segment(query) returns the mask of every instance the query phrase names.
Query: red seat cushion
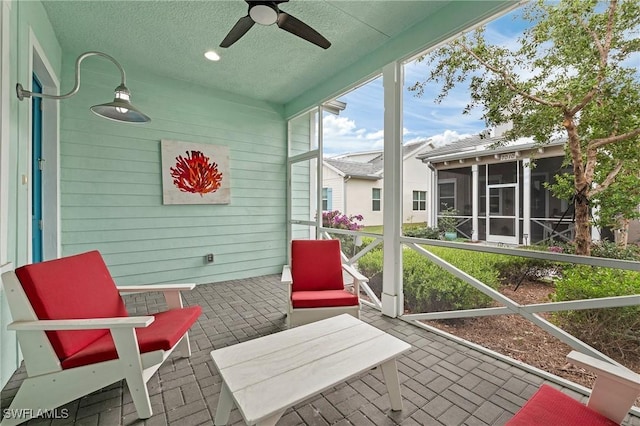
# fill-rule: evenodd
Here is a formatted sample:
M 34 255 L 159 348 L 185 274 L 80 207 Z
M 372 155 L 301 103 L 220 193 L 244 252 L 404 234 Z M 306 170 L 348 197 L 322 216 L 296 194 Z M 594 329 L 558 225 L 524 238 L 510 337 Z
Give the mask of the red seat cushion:
M 357 296 L 344 290 L 326 290 L 324 291 L 297 291 L 292 293 L 292 304 L 293 308 L 310 308 L 327 307 L 350 306 L 355 306 L 359 304 L 359 301 Z
M 145 328 L 137 328 L 136 332 L 140 353 L 145 353 L 157 350 L 169 350 L 175 345 L 197 319 L 201 313 L 201 306 L 195 306 L 179 309 L 175 309 L 153 315 L 156 320 L 149 326 Z M 110 332 L 73 355 L 63 360 L 61 364 L 64 369 L 76 367 L 114 359 L 118 357 Z
M 292 240 L 292 247 L 291 271 L 292 275 L 292 291 L 342 290 L 344 288 L 342 270 L 340 251 L 340 244 L 339 240 Z
M 15 272 L 38 318 L 43 320 L 50 319 L 75 319 L 121 317 L 128 316 L 125 306 L 112 278 L 99 252 L 92 251 L 81 254 L 24 266 L 16 269 Z M 72 331 L 47 331 L 47 335 L 59 359 L 63 360 L 105 335 L 108 330 L 74 330 Z
M 548 385 L 542 385 L 539 389 L 516 414 L 507 424 L 511 426 L 523 426 L 536 425 L 545 426 L 549 425 L 560 426 L 599 426 L 603 425 L 610 426 L 618 425 L 619 424 L 590 409 L 578 401 Z

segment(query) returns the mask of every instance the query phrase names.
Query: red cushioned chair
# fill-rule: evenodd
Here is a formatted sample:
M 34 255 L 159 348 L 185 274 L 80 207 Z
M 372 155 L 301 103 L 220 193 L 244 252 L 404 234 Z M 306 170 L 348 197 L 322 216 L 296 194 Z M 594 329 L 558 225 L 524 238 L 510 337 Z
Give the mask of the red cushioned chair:
M 195 284 L 177 284 L 117 287 L 98 250 L 81 254 L 24 266 L 1 275 L 13 321 L 7 328 L 16 331 L 26 367 L 27 375 L 7 412 L 14 410 L 51 410 L 119 380 L 125 379 L 140 419 L 153 415 L 146 383 L 175 348 L 185 358 L 191 354 L 187 331 L 202 313 L 199 306 L 183 307 L 180 291 L 193 289 Z M 141 292 L 160 291 L 164 293 L 168 311 L 146 316 L 129 316 L 119 292 Z M 0 426 L 14 425 L 26 420 L 5 417 Z
M 288 284 L 289 289 L 288 306 L 288 326 L 292 327 L 347 313 L 359 319 L 359 291 L 360 283 L 369 280 L 350 266 L 341 262 L 340 240 L 293 240 L 291 247 L 291 267 L 285 265 L 283 269 L 282 282 Z M 353 293 L 345 290 L 344 270 L 353 281 Z
M 564 426 L 606 426 L 619 425 L 627 414 L 640 393 L 640 375 L 624 368 L 613 365 L 578 352 L 572 351 L 567 357 L 568 361 L 598 374 L 590 397 L 586 406 L 572 398 L 548 385 L 543 385 L 526 403 L 507 424 L 511 426 L 545 425 Z

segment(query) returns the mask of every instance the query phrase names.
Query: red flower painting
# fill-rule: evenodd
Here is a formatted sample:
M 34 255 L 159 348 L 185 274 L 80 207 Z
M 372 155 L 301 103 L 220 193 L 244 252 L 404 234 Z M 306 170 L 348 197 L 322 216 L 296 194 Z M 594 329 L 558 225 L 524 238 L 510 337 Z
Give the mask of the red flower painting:
M 196 150 L 186 151 L 186 157 L 180 156 L 176 157 L 176 162 L 174 167 L 170 167 L 171 176 L 173 179 L 173 184 L 181 191 L 196 194 L 200 194 L 201 198 L 204 194 L 216 192 L 222 184 L 223 175 L 218 169 L 218 165 L 208 157 L 201 152 Z

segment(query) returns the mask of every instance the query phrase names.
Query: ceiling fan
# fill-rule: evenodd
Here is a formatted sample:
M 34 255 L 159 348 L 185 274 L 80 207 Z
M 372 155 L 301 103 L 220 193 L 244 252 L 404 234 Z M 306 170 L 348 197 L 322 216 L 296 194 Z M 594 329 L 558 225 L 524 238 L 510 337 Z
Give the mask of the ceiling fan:
M 325 49 L 331 46 L 331 43 L 323 36 L 308 25 L 296 18 L 278 9 L 278 4 L 287 2 L 289 0 L 261 1 L 245 0 L 249 6 L 247 16 L 241 17 L 227 35 L 220 45 L 220 47 L 227 48 L 233 44 L 246 34 L 249 29 L 256 23 L 263 25 L 272 25 L 275 23 L 280 28 Z

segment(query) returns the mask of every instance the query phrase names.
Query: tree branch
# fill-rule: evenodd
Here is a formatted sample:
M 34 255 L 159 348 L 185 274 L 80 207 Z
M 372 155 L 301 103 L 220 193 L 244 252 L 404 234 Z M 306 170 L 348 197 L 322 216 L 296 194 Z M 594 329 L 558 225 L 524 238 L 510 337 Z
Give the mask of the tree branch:
M 623 134 L 612 136 L 605 138 L 595 139 L 590 142 L 587 149 L 597 149 L 603 146 L 635 137 L 640 135 L 640 127 L 634 130 Z
M 607 24 L 604 45 L 601 43 L 597 33 L 590 28 L 585 21 L 581 19 L 577 13 L 574 13 L 575 18 L 591 38 L 599 53 L 600 70 L 598 72 L 596 82 L 591 89 L 575 107 L 570 110 L 571 114 L 574 115 L 583 109 L 593 98 L 597 93 L 599 87 L 605 77 L 604 71 L 607 67 L 609 53 L 613 36 L 613 24 L 615 13 L 617 6 L 617 0 L 611 0 L 609 6 Z
M 588 192 L 588 199 L 600 193 L 609 187 L 614 181 L 617 176 L 621 170 L 623 166 L 623 162 L 619 161 L 611 172 L 607 176 L 602 183 L 595 188 Z
M 525 98 L 537 103 L 548 106 L 557 108 L 566 109 L 565 105 L 559 102 L 551 102 L 524 91 L 518 88 L 513 80 L 509 77 L 508 72 L 502 71 L 490 64 L 479 56 L 463 43 L 459 43 L 463 50 L 469 54 L 481 64 L 488 69 L 502 78 L 503 82 L 513 91 Z

